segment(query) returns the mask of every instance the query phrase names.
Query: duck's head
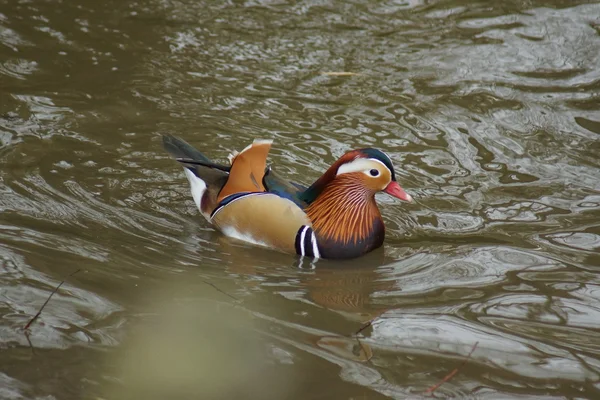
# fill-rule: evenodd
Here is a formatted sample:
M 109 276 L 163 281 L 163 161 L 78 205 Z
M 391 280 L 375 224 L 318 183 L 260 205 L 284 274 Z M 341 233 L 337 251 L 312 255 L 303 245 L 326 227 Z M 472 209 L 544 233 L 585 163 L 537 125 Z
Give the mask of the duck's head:
M 382 191 L 401 200 L 411 202 L 413 198 L 403 190 L 396 180 L 396 174 L 390 158 L 380 150 L 372 148 L 365 148 L 348 152 L 341 157 L 312 185 L 300 197 L 310 205 L 328 185 L 346 186 L 350 189 L 365 191 L 373 195 L 378 192 Z
M 404 201 L 412 202 L 412 197 L 403 190 L 396 180 L 395 171 L 389 156 L 380 150 L 371 148 L 365 148 L 348 153 L 339 160 L 345 159 L 347 155 L 351 155 L 350 161 L 345 161 L 337 168 L 336 177 L 342 175 L 346 174 L 353 179 L 361 182 L 364 187 L 370 191 L 375 192 L 384 191 L 392 196 Z

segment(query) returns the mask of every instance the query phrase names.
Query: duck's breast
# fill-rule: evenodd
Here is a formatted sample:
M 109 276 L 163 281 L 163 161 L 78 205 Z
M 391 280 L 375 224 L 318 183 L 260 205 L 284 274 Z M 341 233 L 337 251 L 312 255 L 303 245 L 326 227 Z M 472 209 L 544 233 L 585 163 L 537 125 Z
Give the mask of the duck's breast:
M 305 212 L 292 201 L 274 194 L 264 192 L 262 193 L 246 193 L 238 194 L 224 200 L 218 208 L 212 214 L 212 222 L 221 232 L 227 236 L 248 242 L 281 250 L 290 253 L 296 253 L 295 243 L 297 234 L 303 225 L 312 226 Z

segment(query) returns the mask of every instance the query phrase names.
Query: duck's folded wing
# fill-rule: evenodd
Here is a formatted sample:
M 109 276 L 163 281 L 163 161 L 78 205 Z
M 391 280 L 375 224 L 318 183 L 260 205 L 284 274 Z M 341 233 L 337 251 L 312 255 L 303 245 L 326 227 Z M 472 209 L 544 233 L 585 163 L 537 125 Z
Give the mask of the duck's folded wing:
M 248 192 L 265 192 L 266 188 L 263 184 L 263 179 L 266 169 L 266 161 L 272 142 L 271 140 L 255 140 L 253 143 L 240 152 L 231 157 L 231 168 L 229 178 L 219 194 L 219 201 L 237 193 Z
M 226 199 L 213 213 L 211 217 L 212 223 L 226 235 L 248 242 L 276 249 L 290 253 L 296 253 L 296 243 L 298 233 L 303 226 L 310 226 L 310 221 L 304 212 L 292 201 L 270 193 L 241 193 Z

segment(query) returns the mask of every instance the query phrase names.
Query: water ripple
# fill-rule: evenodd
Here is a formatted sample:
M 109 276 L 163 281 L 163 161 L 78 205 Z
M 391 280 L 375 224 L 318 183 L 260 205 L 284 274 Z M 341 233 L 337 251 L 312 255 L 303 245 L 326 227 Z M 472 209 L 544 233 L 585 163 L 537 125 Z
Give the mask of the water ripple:
M 156 304 L 166 298 L 179 303 L 208 298 L 239 298 L 267 344 L 260 360 L 312 383 L 298 385 L 298 399 L 319 392 L 325 397 L 417 397 L 447 374 L 480 341 L 471 361 L 450 381 L 438 389 L 438 396 L 469 398 L 594 398 L 600 386 L 600 345 L 598 341 L 600 176 L 598 99 L 600 50 L 599 6 L 585 1 L 490 2 L 394 1 L 366 2 L 261 0 L 240 2 L 178 1 L 64 3 L 60 7 L 40 1 L 13 3 L 1 0 L 0 29 L 0 83 L 7 95 L 0 98 L 0 330 L 4 341 L 0 396 L 43 398 L 105 397 L 107 383 L 122 385 L 121 372 L 96 360 L 96 350 L 127 358 L 122 346 L 134 321 L 146 322 L 162 312 Z M 160 148 L 160 134 L 177 133 L 219 161 L 257 137 L 276 139 L 270 158 L 278 172 L 298 182 L 310 184 L 343 152 L 365 146 L 382 148 L 394 160 L 399 181 L 418 200 L 410 205 L 377 195 L 387 228 L 385 248 L 352 262 L 312 262 L 227 240 L 206 225 L 197 213 L 181 170 Z M 67 280 L 32 329 L 31 345 L 45 350 L 31 369 L 32 351 L 20 330 L 62 278 L 80 267 L 85 271 Z M 365 329 L 362 352 L 348 335 L 374 317 L 373 330 Z M 167 351 L 174 365 L 191 354 L 182 346 L 176 356 Z M 51 380 L 41 374 L 49 369 L 70 378 Z M 188 327 L 195 314 L 188 310 L 179 326 Z M 218 303 L 209 315 L 221 314 L 230 304 Z M 141 354 L 151 353 L 146 342 L 139 344 Z M 208 315 L 199 324 L 210 330 Z

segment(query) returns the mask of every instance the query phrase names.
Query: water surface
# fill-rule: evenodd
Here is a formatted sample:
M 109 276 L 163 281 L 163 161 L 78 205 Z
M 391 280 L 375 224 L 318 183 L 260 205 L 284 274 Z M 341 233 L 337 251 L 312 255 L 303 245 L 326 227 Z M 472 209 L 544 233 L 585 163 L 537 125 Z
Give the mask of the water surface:
M 444 377 L 479 343 L 469 362 L 435 394 L 443 398 L 598 398 L 600 387 L 600 3 L 585 1 L 190 1 L 0 1 L 0 398 L 78 399 L 83 398 L 245 398 L 352 399 L 415 398 Z M 258 137 L 276 140 L 270 157 L 279 172 L 296 181 L 309 184 L 346 150 L 367 146 L 382 148 L 394 160 L 402 186 L 418 200 L 406 205 L 384 196 L 378 197 L 388 230 L 384 249 L 350 262 L 299 263 L 297 258 L 232 242 L 212 230 L 196 212 L 182 170 L 160 149 L 162 133 L 177 134 L 219 160 Z M 27 338 L 21 330 L 60 281 L 78 268 L 49 303 Z M 360 346 L 349 335 L 373 317 Z M 326 72 L 350 72 L 354 75 L 334 76 Z

